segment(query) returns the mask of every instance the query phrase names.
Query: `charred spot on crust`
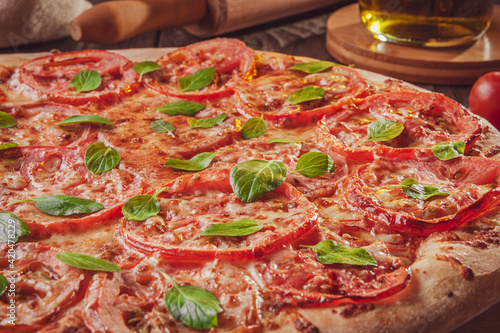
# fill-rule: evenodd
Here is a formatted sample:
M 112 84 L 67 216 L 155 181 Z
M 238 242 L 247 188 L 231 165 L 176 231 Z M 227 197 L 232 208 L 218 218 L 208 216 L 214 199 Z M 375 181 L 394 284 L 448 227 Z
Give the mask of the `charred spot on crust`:
M 340 311 L 340 316 L 347 319 L 347 318 L 351 318 L 356 316 L 362 313 L 371 311 L 375 309 L 375 305 L 372 303 L 367 303 L 357 304 L 350 303 L 346 304 L 344 309 Z
M 468 267 L 462 264 L 458 259 L 451 257 L 447 255 L 436 254 L 436 259 L 441 261 L 445 261 L 449 262 L 456 271 L 458 271 L 462 278 L 468 281 L 472 281 L 474 278 L 474 274 L 472 270 Z

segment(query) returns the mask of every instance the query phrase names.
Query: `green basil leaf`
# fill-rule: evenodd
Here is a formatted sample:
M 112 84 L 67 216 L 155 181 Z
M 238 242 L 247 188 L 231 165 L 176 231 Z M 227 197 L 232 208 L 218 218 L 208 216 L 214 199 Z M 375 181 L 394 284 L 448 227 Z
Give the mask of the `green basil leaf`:
M 338 263 L 343 264 L 364 266 L 367 265 L 378 266 L 378 264 L 369 252 L 362 248 L 351 248 L 331 240 L 326 240 L 320 242 L 314 246 L 304 246 L 313 249 L 316 253 L 319 261 L 324 264 L 331 264 Z
M 0 128 L 9 128 L 14 126 L 18 124 L 18 122 L 10 115 L 4 112 L 0 111 Z
M 65 263 L 71 266 L 83 269 L 89 270 L 111 272 L 121 272 L 120 267 L 108 261 L 91 256 L 83 254 L 72 252 L 64 252 L 56 254 L 56 258 Z
M 31 231 L 27 224 L 15 215 L 9 212 L 0 212 L 0 242 L 17 242 L 20 237 L 28 235 L 32 232 Z
M 286 177 L 287 171 L 285 164 L 280 161 L 254 160 L 251 160 L 234 165 L 230 172 L 230 183 L 234 192 L 242 202 L 249 203 L 254 201 L 263 194 L 273 190 L 282 184 Z
M 297 172 L 306 177 L 312 178 L 328 173 L 335 171 L 335 166 L 333 161 L 331 157 L 325 154 L 318 152 L 308 152 L 300 157 L 298 161 L 295 169 L 292 173 Z
M 101 84 L 101 76 L 97 71 L 93 70 L 82 70 L 75 75 L 71 80 L 70 84 L 78 93 L 83 92 L 91 91 L 97 89 Z
M 443 192 L 434 186 L 428 185 L 425 186 L 418 183 L 415 179 L 411 178 L 407 178 L 399 185 L 393 185 L 390 187 L 401 187 L 404 193 L 409 197 L 415 199 L 426 200 L 434 196 L 447 195 L 451 194 L 447 192 Z
M 186 91 L 193 91 L 201 89 L 206 87 L 212 83 L 214 77 L 215 69 L 216 68 L 211 67 L 205 68 L 198 71 L 189 76 L 185 77 L 179 78 L 178 82 L 181 91 L 185 92 Z
M 150 127 L 155 131 L 161 133 L 170 132 L 170 133 L 174 131 L 175 130 L 175 126 L 169 122 L 164 120 L 159 120 L 151 123 Z
M 267 125 L 265 121 L 260 117 L 254 117 L 245 122 L 243 126 L 241 133 L 242 137 L 246 140 L 257 137 L 265 133 L 267 129 Z
M 122 209 L 122 212 L 126 220 L 133 221 L 143 221 L 152 216 L 159 214 L 160 210 L 160 206 L 156 196 L 167 188 L 162 188 L 152 195 L 141 195 L 135 196 L 129 199 L 124 205 Z
M 217 298 L 210 292 L 204 289 L 193 286 L 187 285 L 180 286 L 176 283 L 166 274 L 162 272 L 163 275 L 173 287 L 166 293 L 164 299 L 167 310 L 174 318 L 189 327 L 199 330 L 205 330 L 218 326 L 217 314 L 223 311 Z
M 325 70 L 337 64 L 327 61 L 317 61 L 313 62 L 301 63 L 290 67 L 287 69 L 299 70 L 308 73 L 317 73 Z
M 190 118 L 188 120 L 191 129 L 198 128 L 208 128 L 212 127 L 221 123 L 227 118 L 227 114 L 223 113 L 211 118 L 206 118 L 202 119 Z
M 361 144 L 363 146 L 366 142 L 373 141 L 387 141 L 397 137 L 403 132 L 404 126 L 402 123 L 396 121 L 386 120 L 379 120 L 381 121 L 376 121 L 369 124 L 367 128 L 368 134 L 368 139 Z
M 113 148 L 107 147 L 101 142 L 96 142 L 89 146 L 86 152 L 84 162 L 87 169 L 93 173 L 96 174 L 102 173 L 110 170 L 117 166 L 120 161 L 121 157 L 119 152 Z
M 315 100 L 322 99 L 324 95 L 324 89 L 319 87 L 313 86 L 306 86 L 301 90 L 297 92 L 296 92 L 288 97 L 288 101 L 293 104 L 297 104 L 309 101 Z
M 71 116 L 65 119 L 61 122 L 55 125 L 67 125 L 79 123 L 99 123 L 113 126 L 113 124 L 111 121 L 104 117 L 96 115 L 74 115 L 76 116 Z
M 295 140 L 293 140 L 282 138 L 271 138 L 268 143 L 270 144 L 273 143 L 302 143 L 306 141 Z
M 175 102 L 164 105 L 156 108 L 151 111 L 158 111 L 172 116 L 179 115 L 192 115 L 204 109 L 205 107 L 204 105 L 186 101 L 178 101 L 180 102 Z
M 256 221 L 248 219 L 241 220 L 225 223 L 219 223 L 212 225 L 200 233 L 201 236 L 244 236 L 249 235 L 255 233 L 260 230 L 264 226 L 258 224 Z
M 7 288 L 8 287 L 9 283 L 6 277 L 2 274 L 0 274 L 0 296 L 4 293 Z
M 141 82 L 142 81 L 142 77 L 144 74 L 152 72 L 161 69 L 161 66 L 154 62 L 150 61 L 145 61 L 136 64 L 133 66 L 133 70 L 139 74 L 139 80 L 137 81 Z
M 61 216 L 69 216 L 75 214 L 87 214 L 97 212 L 105 207 L 101 204 L 92 200 L 64 195 L 53 195 L 51 196 L 44 196 L 27 199 L 14 202 L 13 204 L 21 202 L 30 201 L 34 202 L 35 206 L 43 212 L 50 215 Z
M 3 150 L 11 148 L 18 147 L 18 144 L 14 142 L 10 142 L 8 143 L 0 144 L 0 150 Z
M 435 145 L 431 148 L 432 154 L 439 159 L 445 161 L 464 155 L 465 147 L 465 143 L 462 141 L 456 141 L 454 142 L 441 142 Z
M 177 169 L 188 171 L 199 171 L 203 170 L 208 167 L 211 162 L 215 157 L 216 153 L 205 152 L 194 156 L 189 160 L 182 160 L 173 158 L 166 161 L 165 166 L 171 167 Z

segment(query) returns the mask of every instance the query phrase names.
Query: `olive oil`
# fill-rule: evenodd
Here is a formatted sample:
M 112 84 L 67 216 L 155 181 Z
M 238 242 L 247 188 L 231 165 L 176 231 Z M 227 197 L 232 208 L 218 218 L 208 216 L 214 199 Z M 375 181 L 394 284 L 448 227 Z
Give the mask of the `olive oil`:
M 359 0 L 361 17 L 364 24 L 379 40 L 396 42 L 429 47 L 445 47 L 471 43 L 481 37 L 489 27 L 493 12 L 494 0 L 435 0 L 431 1 L 417 0 Z

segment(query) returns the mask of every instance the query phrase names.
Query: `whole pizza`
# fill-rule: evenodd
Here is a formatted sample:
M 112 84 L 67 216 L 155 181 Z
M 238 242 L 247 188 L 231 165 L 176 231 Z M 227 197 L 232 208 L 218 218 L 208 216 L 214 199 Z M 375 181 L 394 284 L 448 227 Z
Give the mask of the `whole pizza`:
M 444 332 L 452 330 L 500 300 L 500 135 L 493 127 L 444 95 L 420 90 L 404 83 L 330 62 L 252 50 L 238 40 L 218 38 L 171 50 L 128 50 L 117 53 L 99 50 L 16 56 L 0 64 L 0 332 Z

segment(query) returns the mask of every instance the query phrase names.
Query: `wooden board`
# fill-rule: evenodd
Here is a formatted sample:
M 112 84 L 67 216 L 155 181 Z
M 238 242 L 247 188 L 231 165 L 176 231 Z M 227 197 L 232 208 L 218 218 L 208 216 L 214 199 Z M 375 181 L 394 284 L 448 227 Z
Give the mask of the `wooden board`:
M 340 62 L 387 75 L 393 77 L 412 82 L 436 84 L 473 84 L 479 76 L 494 70 L 500 70 L 500 5 L 495 5 L 491 26 L 483 37 L 473 44 L 466 47 L 442 48 L 420 48 L 379 41 L 371 35 L 361 22 L 358 4 L 352 4 L 336 11 L 328 18 L 326 45 L 329 53 Z

